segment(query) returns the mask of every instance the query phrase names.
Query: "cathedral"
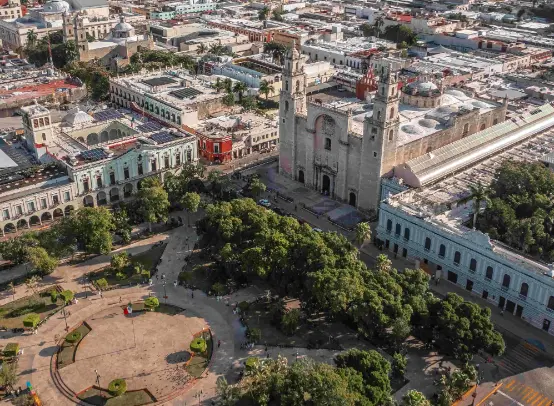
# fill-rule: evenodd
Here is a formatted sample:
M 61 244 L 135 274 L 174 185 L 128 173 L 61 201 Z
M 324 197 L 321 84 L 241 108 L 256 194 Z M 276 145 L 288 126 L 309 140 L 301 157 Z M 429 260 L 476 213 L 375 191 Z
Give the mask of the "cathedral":
M 349 204 L 365 212 L 376 210 L 381 200 L 395 190 L 387 190 L 382 184 L 382 178 L 393 178 L 393 169 L 414 158 L 427 154 L 432 154 L 434 150 L 505 121 L 507 104 L 481 100 L 456 89 L 444 89 L 441 84 L 423 80 L 410 83 L 402 83 L 399 72 L 393 68 L 393 64 L 383 60 L 376 73 L 379 78 L 375 94 L 364 94 L 365 101 L 358 99 L 354 94 L 333 90 L 316 94 L 307 99 L 304 67 L 307 58 L 293 47 L 287 54 L 283 76 L 283 87 L 280 94 L 279 129 L 280 143 L 279 172 L 284 175 L 335 199 Z

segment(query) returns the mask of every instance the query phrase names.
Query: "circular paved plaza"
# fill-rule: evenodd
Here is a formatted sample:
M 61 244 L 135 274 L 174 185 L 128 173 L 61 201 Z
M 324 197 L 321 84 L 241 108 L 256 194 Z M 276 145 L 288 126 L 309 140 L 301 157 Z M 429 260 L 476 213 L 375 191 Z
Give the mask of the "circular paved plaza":
M 204 319 L 186 316 L 185 311 L 175 314 L 156 312 L 136 312 L 130 315 L 125 315 L 121 306 L 115 306 L 103 310 L 86 319 L 86 323 L 91 329 L 78 345 L 75 355 L 75 362 L 59 369 L 59 374 L 65 385 L 77 394 L 96 384 L 96 369 L 100 378 L 100 387 L 106 388 L 112 379 L 123 378 L 127 383 L 127 390 L 147 389 L 157 399 L 164 398 L 182 389 L 188 379 L 185 364 L 189 357 L 189 345 L 194 335 L 202 331 L 206 326 Z

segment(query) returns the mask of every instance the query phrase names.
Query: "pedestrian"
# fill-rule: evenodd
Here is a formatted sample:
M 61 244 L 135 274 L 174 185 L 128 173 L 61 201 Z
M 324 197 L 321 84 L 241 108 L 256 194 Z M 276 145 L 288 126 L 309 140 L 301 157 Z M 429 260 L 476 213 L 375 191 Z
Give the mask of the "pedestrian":
M 191 291 L 191 298 L 194 298 L 194 293 L 195 292 Z
M 102 300 L 103 297 L 103 293 L 100 289 L 100 296 Z
M 221 343 L 220 339 L 219 341 L 218 339 L 218 349 L 220 347 Z
M 159 276 L 160 275 L 156 274 L 156 280 L 159 280 Z
M 270 355 L 268 352 L 266 358 L 269 359 Z
M 501 317 L 502 316 L 504 315 L 504 311 L 502 309 L 500 312 Z
M 297 205 L 295 204 L 294 210 L 297 211 Z

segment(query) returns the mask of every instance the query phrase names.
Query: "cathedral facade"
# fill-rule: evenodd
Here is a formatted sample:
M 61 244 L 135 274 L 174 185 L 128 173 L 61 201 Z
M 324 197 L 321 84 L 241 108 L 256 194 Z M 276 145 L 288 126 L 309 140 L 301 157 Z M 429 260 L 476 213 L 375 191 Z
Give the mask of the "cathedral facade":
M 307 101 L 306 94 L 306 77 L 304 73 L 306 58 L 293 47 L 287 55 L 283 77 L 284 81 L 280 96 L 279 128 L 280 134 L 280 146 L 279 169 L 280 173 L 324 194 L 368 212 L 377 209 L 382 198 L 381 179 L 392 176 L 394 167 L 418 156 L 430 153 L 435 149 L 504 121 L 507 105 L 486 101 L 479 101 L 457 90 L 450 94 L 427 82 L 417 85 L 404 86 L 400 81 L 399 73 L 392 68 L 392 64 L 383 63 L 378 73 L 377 91 L 370 102 L 344 96 L 330 102 L 319 99 L 317 95 Z

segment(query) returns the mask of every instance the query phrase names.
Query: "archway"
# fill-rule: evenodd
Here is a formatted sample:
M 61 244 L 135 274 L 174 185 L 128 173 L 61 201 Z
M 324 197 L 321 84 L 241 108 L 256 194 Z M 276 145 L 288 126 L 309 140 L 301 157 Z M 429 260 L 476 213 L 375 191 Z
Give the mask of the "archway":
M 110 195 L 110 202 L 115 202 L 119 201 L 119 189 L 115 187 L 111 189 L 109 193 Z
M 41 220 L 43 223 L 46 222 L 50 222 L 52 220 L 52 216 L 50 212 L 44 212 L 41 216 Z
M 23 228 L 27 228 L 28 226 L 27 220 L 25 219 L 20 219 L 17 223 L 17 228 L 19 229 Z
M 356 194 L 354 192 L 350 192 L 349 197 L 349 205 L 356 207 Z
M 77 141 L 83 144 L 84 146 L 86 143 L 83 137 L 79 137 L 78 136 Z
M 115 129 L 111 129 L 109 133 L 109 138 L 110 140 L 114 140 L 118 138 L 117 130 Z
M 87 136 L 87 144 L 90 145 L 98 144 L 99 141 L 98 136 L 96 133 L 92 133 Z
M 9 223 L 4 226 L 4 233 L 7 234 L 16 232 L 16 228 L 14 224 L 13 223 Z
M 74 210 L 74 206 L 70 205 L 69 205 L 65 207 L 64 212 L 65 215 L 68 216 L 72 214 Z
M 53 217 L 54 219 L 63 218 L 63 210 L 60 208 L 56 208 L 53 213 Z
M 126 183 L 124 187 L 124 198 L 130 198 L 133 192 L 133 185 L 130 183 Z
M 330 193 L 330 179 L 328 175 L 323 175 L 322 182 L 322 192 L 329 196 Z
M 301 183 L 305 183 L 304 173 L 301 169 L 298 173 L 298 181 Z
M 86 207 L 94 207 L 94 198 L 90 195 L 88 195 L 84 197 L 83 201 L 83 205 Z
M 104 143 L 109 141 L 109 139 L 107 131 L 104 131 L 101 133 L 100 140 L 103 144 Z
M 107 196 L 105 192 L 102 191 L 97 194 L 97 203 L 99 206 L 106 205 L 107 203 Z
M 32 216 L 29 221 L 30 226 L 32 227 L 39 226 L 41 225 L 40 218 L 37 216 Z

